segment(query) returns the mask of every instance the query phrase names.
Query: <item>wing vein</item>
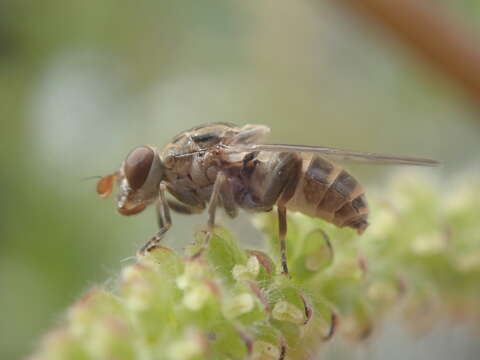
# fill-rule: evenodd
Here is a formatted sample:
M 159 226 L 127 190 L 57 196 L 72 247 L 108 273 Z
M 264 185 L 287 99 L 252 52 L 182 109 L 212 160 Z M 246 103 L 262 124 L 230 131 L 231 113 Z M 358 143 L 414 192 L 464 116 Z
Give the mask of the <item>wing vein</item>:
M 251 145 L 238 145 L 226 148 L 231 152 L 265 151 L 272 152 L 294 152 L 315 153 L 323 156 L 335 158 L 342 160 L 364 162 L 378 164 L 392 164 L 403 165 L 424 166 L 428 166 L 432 167 L 440 165 L 439 161 L 423 158 L 393 155 L 369 152 L 365 152 L 341 149 L 331 147 L 281 144 L 253 144 Z

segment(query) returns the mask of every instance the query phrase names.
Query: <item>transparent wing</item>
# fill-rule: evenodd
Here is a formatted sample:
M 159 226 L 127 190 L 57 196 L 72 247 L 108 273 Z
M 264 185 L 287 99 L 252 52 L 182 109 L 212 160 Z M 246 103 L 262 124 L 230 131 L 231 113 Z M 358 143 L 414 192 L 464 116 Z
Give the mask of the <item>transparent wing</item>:
M 316 146 L 293 145 L 285 144 L 253 144 L 251 145 L 243 145 L 227 146 L 227 151 L 232 152 L 271 151 L 269 152 L 292 152 L 315 153 L 323 156 L 342 160 L 362 162 L 377 164 L 392 164 L 403 165 L 426 166 L 434 167 L 440 165 L 438 161 L 422 158 L 411 157 L 391 155 L 377 153 L 356 151 L 340 149 L 330 147 Z

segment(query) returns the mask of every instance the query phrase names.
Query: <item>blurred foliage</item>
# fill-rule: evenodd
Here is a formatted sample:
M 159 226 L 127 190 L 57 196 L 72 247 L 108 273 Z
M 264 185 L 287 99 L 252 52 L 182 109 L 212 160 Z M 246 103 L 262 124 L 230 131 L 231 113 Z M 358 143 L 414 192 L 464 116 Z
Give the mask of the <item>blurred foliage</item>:
M 57 1 L 2 0 L 0 4 L 0 158 L 3 170 L 0 180 L 0 308 L 4 309 L 0 326 L 0 359 L 15 359 L 29 352 L 37 336 L 52 325 L 54 317 L 90 283 L 101 283 L 120 268 L 120 260 L 129 257 L 156 230 L 153 215 L 120 220 L 110 204 L 95 198 L 93 181 L 82 182 L 81 178 L 111 172 L 132 147 L 142 143 L 163 145 L 177 132 L 206 121 L 230 121 L 240 123 L 262 123 L 273 127 L 273 141 L 325 145 L 439 158 L 446 163 L 439 176 L 448 176 L 478 161 L 479 130 L 471 119 L 478 116 L 459 93 L 382 34 L 360 21 L 353 15 L 326 2 L 254 1 L 209 0 L 205 1 Z M 176 216 L 168 241 L 181 247 L 191 235 L 192 222 L 201 223 L 201 219 L 187 220 Z M 474 27 L 478 24 L 478 1 L 444 1 Z M 379 183 L 387 170 L 358 168 L 359 178 Z
M 219 229 L 200 258 L 183 257 L 166 247 L 157 247 L 144 256 L 140 256 L 136 264 L 125 267 L 113 292 L 98 287 L 91 290 L 67 310 L 67 318 L 63 325 L 46 336 L 38 352 L 32 359 L 169 359 L 182 360 L 205 359 L 299 359 L 312 358 L 323 344 L 338 334 L 352 341 L 362 341 L 368 337 L 392 310 L 401 310 L 408 326 L 418 332 L 424 332 L 441 321 L 466 322 L 478 328 L 480 317 L 480 289 L 478 281 L 480 275 L 479 216 L 475 210 L 480 198 L 480 181 L 478 177 L 463 182 L 454 190 L 432 186 L 432 179 L 405 172 L 396 178 L 387 192 L 377 195 L 372 205 L 375 210 L 371 220 L 378 225 L 359 240 L 352 230 L 342 230 L 300 214 L 289 217 L 288 249 L 291 277 L 280 274 L 276 217 L 271 214 L 259 216 L 256 223 L 266 231 L 270 245 L 268 253 L 257 250 L 244 250 L 224 229 Z M 187 248 L 187 255 L 197 254 L 204 235 L 199 233 L 196 241 Z

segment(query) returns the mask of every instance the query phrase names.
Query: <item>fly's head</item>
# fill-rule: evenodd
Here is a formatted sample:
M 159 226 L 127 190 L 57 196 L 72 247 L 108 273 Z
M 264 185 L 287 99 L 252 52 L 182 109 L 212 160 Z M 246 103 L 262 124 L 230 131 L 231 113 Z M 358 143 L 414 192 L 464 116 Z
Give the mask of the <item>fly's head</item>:
M 121 215 L 133 215 L 142 211 L 159 196 L 159 187 L 164 175 L 164 166 L 160 157 L 156 149 L 149 146 L 141 146 L 132 150 L 126 157 L 118 171 L 114 173 L 101 178 L 97 184 L 97 193 L 102 197 L 108 197 L 112 192 L 114 184 L 117 183 L 119 190 L 117 197 L 117 209 Z

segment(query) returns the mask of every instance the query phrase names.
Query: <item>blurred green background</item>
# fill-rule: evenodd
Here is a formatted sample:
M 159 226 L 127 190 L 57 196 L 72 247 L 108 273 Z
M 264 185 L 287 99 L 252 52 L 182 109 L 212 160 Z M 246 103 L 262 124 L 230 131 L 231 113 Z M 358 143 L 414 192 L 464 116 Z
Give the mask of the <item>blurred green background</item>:
M 213 121 L 266 124 L 272 128 L 271 141 L 324 145 L 435 158 L 444 161 L 442 169 L 426 170 L 448 180 L 468 171 L 477 171 L 480 139 L 480 113 L 458 88 L 422 63 L 405 48 L 346 9 L 325 1 L 247 0 L 115 1 L 1 0 L 0 5 L 0 157 L 1 161 L 0 192 L 0 359 L 14 359 L 28 355 L 42 332 L 54 325 L 65 308 L 92 284 L 108 284 L 118 269 L 155 230 L 154 214 L 150 211 L 138 217 L 122 218 L 115 211 L 113 201 L 99 199 L 95 193 L 95 180 L 81 181 L 85 177 L 115 171 L 130 148 L 142 144 L 163 145 L 177 133 L 197 124 Z M 369 358 L 383 358 L 394 345 L 414 358 L 474 358 L 475 342 L 464 330 L 441 332 L 421 346 L 402 347 L 409 337 L 395 328 L 375 342 L 380 344 Z M 473 29 L 480 28 L 480 0 L 441 1 Z M 203 223 L 203 217 L 176 217 L 167 242 L 181 244 L 188 240 L 192 226 Z M 381 186 L 392 173 L 391 168 L 361 166 L 353 172 L 370 187 Z M 349 355 L 333 347 L 331 357 L 357 358 L 365 356 L 356 352 Z M 431 353 L 424 349 L 441 343 L 450 350 Z

